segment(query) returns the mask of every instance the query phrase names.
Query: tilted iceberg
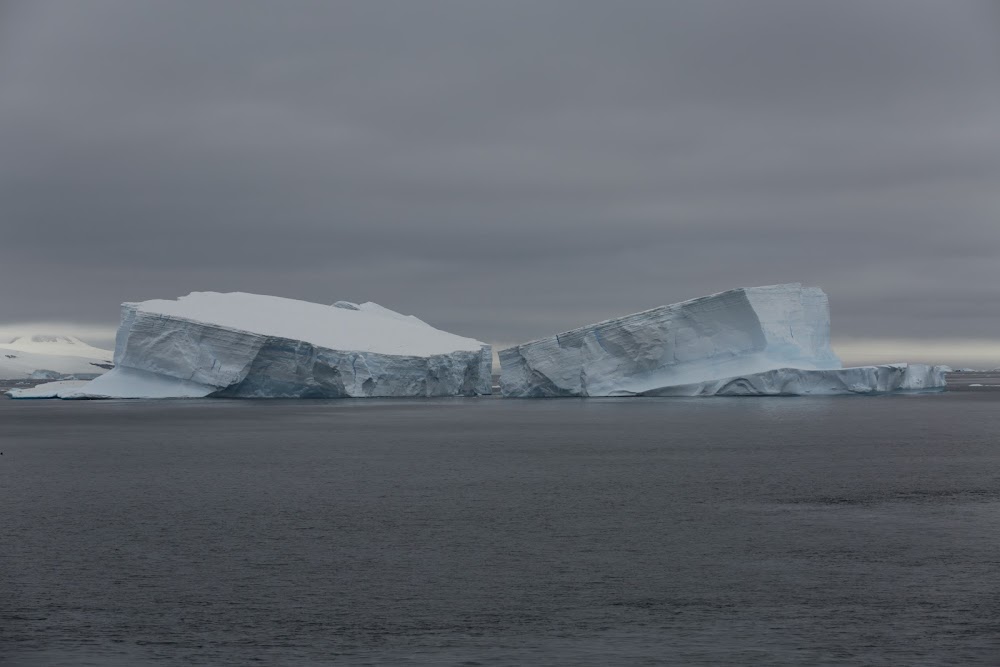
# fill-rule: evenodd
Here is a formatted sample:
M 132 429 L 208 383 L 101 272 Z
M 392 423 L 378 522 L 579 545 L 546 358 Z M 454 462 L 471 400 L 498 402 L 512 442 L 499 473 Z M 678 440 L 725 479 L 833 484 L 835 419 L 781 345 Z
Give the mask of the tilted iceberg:
M 115 369 L 82 386 L 71 386 L 50 392 L 61 398 L 276 397 L 318 398 L 447 396 L 489 394 L 491 390 L 491 349 L 486 344 L 436 329 L 414 317 L 402 315 L 372 303 L 339 302 L 330 306 L 283 298 L 243 293 L 196 292 L 176 300 L 155 300 L 124 304 L 114 352 Z M 22 397 L 47 395 L 44 386 Z
M 943 367 L 908 364 L 844 368 L 830 346 L 830 323 L 828 297 L 820 288 L 791 284 L 736 289 L 597 323 L 500 351 L 500 390 L 505 397 L 619 396 L 794 395 L 809 394 L 865 394 L 942 389 L 945 383 Z

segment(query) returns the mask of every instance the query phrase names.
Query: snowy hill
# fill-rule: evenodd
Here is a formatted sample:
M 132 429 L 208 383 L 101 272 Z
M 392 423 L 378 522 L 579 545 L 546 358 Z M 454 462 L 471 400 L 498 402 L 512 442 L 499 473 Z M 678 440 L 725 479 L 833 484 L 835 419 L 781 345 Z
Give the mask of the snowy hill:
M 113 352 L 94 347 L 72 336 L 39 334 L 18 337 L 7 343 L 0 343 L 0 379 L 53 379 L 76 378 L 84 379 L 96 377 L 112 367 Z

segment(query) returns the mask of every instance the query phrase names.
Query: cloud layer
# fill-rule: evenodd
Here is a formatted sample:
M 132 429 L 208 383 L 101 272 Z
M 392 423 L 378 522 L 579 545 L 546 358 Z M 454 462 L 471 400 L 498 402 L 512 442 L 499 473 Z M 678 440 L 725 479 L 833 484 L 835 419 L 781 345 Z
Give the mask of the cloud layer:
M 994 2 L 898 0 L 716 2 L 334 2 L 232 3 L 33 0 L 0 8 L 0 267 L 0 324 L 52 319 L 113 326 L 120 301 L 176 296 L 197 289 L 254 291 L 318 301 L 374 300 L 462 334 L 497 341 L 524 340 L 611 316 L 738 286 L 793 281 L 822 285 L 832 297 L 835 336 L 963 340 L 1000 338 L 1000 18 Z

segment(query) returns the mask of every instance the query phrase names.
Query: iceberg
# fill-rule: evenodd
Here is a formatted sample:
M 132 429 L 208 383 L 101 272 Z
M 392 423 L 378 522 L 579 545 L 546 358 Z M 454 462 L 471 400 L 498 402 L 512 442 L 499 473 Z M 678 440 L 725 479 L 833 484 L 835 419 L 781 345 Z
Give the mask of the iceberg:
M 943 389 L 945 383 L 943 367 L 914 364 L 897 364 L 844 368 L 830 345 L 830 321 L 828 297 L 820 288 L 791 284 L 740 288 L 601 322 L 499 351 L 500 387 L 504 397 L 671 396 L 801 395 L 870 394 Z
M 33 380 L 92 379 L 111 369 L 113 352 L 94 347 L 73 336 L 42 334 L 31 334 L 17 337 L 7 343 L 0 344 L 0 380 Z
M 53 393 L 60 398 L 184 398 L 215 397 L 250 398 L 300 398 L 470 396 L 491 393 L 491 347 L 476 340 L 441 331 L 414 317 L 400 314 L 373 303 L 338 302 L 331 306 L 284 298 L 244 293 L 195 292 L 175 300 L 155 300 L 123 304 L 114 354 L 115 369 L 83 385 L 38 390 L 35 394 Z M 13 397 L 29 398 L 29 391 Z

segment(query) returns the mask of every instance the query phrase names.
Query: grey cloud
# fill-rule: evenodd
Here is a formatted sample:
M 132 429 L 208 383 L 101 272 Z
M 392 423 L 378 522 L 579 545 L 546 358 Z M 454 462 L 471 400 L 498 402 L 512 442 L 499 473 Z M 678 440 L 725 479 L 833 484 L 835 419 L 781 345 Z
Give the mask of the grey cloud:
M 119 302 L 210 289 L 257 291 L 313 300 L 373 299 L 465 334 L 502 342 L 529 338 L 608 316 L 736 286 L 797 280 L 825 286 L 833 298 L 835 332 L 849 336 L 989 338 L 1000 328 L 1000 223 L 1000 24 L 994 2 L 714 2 L 345 2 L 227 3 L 45 0 L 10 4 L 0 13 L 0 199 L 3 203 L 1 322 L 47 319 L 113 323 Z

